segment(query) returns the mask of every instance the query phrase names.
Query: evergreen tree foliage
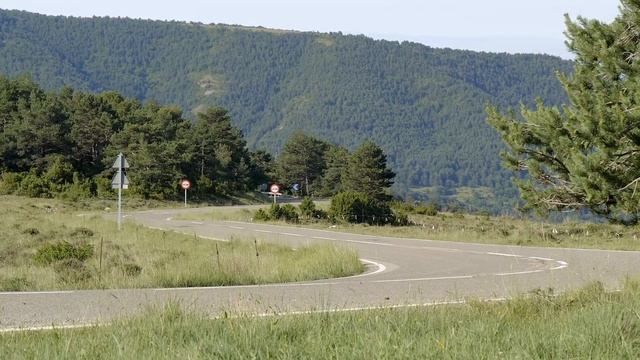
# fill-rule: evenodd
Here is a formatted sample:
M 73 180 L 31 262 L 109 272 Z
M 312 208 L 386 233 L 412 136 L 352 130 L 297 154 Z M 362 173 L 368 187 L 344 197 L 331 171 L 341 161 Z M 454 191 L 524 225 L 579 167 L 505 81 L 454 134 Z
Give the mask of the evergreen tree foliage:
M 292 135 L 284 146 L 283 150 L 278 160 L 278 177 L 282 183 L 288 185 L 299 182 L 307 196 L 313 193 L 318 179 L 320 178 L 326 167 L 324 159 L 325 154 L 329 147 L 328 143 L 319 140 L 301 132 Z
M 177 196 L 179 180 L 186 176 L 194 180 L 198 195 L 205 198 L 215 194 L 222 195 L 252 189 L 266 178 L 264 171 L 271 157 L 265 152 L 250 153 L 240 130 L 233 126 L 226 110 L 218 107 L 206 109 L 194 124 L 183 116 L 182 110 L 174 106 L 161 106 L 153 102 L 142 104 L 134 99 L 128 99 L 114 92 L 95 94 L 80 92 L 68 87 L 57 93 L 46 92 L 25 77 L 12 80 L 0 76 L 0 101 L 2 125 L 0 129 L 0 192 L 44 197 L 57 196 L 72 199 L 95 195 L 107 195 L 110 191 L 111 166 L 117 154 L 121 152 L 125 154 L 131 166 L 128 176 L 130 180 L 130 192 L 146 198 L 170 199 Z
M 509 152 L 504 154 L 505 163 L 509 168 L 526 175 L 517 182 L 527 206 L 544 212 L 586 209 L 615 221 L 634 223 L 638 221 L 640 213 L 640 123 L 640 0 L 623 0 L 619 16 L 610 24 L 579 18 L 575 21 L 567 18 L 568 45 L 576 57 L 572 76 L 558 76 L 570 99 L 570 105 L 562 108 L 547 106 L 539 99 L 534 110 L 522 106 L 520 117 L 513 113 L 501 114 L 494 106 L 488 109 L 488 122 L 496 128 L 509 148 Z
M 366 141 L 354 151 L 349 160 L 349 164 L 343 177 L 342 186 L 346 191 L 360 192 L 378 201 L 383 202 L 389 201 L 392 198 L 389 192 L 395 174 L 391 169 L 387 167 L 387 160 L 386 156 L 381 148 L 371 141 Z
M 256 174 L 252 172 L 250 155 L 246 148 L 246 142 L 240 130 L 231 125 L 231 119 L 227 110 L 219 107 L 213 107 L 197 114 L 197 119 L 193 127 L 192 137 L 190 142 L 194 148 L 190 151 L 194 154 L 194 161 L 199 164 L 198 174 L 194 174 L 193 178 L 197 178 L 200 187 L 199 191 L 215 191 L 225 193 L 230 193 L 241 190 L 246 190 L 246 184 L 250 183 L 251 176 Z
M 318 196 L 332 196 L 342 191 L 342 178 L 348 166 L 349 158 L 349 153 L 346 148 L 338 146 L 330 146 L 325 155 L 325 168 L 320 181 L 320 188 L 318 192 Z

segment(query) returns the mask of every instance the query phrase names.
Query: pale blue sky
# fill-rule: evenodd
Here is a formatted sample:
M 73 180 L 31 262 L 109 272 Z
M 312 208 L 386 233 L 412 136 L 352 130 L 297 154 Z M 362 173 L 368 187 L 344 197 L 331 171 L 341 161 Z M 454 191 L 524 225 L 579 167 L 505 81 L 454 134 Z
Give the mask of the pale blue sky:
M 321 1 L 281 0 L 266 1 L 256 0 L 209 1 L 187 0 L 176 1 L 114 0 L 96 2 L 85 0 L 0 0 L 0 8 L 25 10 L 45 14 L 83 16 L 116 16 L 147 19 L 180 20 L 207 23 L 237 24 L 251 26 L 262 26 L 272 28 L 354 34 L 363 34 L 376 38 L 417 41 L 431 46 L 468 49 L 484 51 L 517 53 L 522 52 L 547 53 L 569 58 L 564 43 L 564 14 L 568 13 L 574 18 L 578 15 L 610 22 L 618 12 L 619 0 L 459 0 L 455 1 L 433 0 L 325 0 Z

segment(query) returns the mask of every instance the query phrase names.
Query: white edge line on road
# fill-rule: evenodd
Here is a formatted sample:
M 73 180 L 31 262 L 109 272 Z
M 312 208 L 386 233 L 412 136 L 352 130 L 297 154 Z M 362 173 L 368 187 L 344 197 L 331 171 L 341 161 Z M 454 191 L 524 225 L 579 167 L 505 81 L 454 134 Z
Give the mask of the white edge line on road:
M 543 272 L 546 270 L 539 269 L 537 270 L 523 271 L 517 272 L 497 273 L 492 274 L 492 275 L 497 276 L 504 276 L 521 275 L 537 273 Z
M 324 240 L 339 241 L 337 239 L 333 238 L 323 237 L 315 236 L 311 238 L 315 239 Z
M 202 225 L 205 223 L 203 222 L 193 221 L 189 222 L 192 224 L 198 225 Z
M 256 229 L 253 231 L 264 233 L 273 233 L 272 231 L 266 230 Z
M 361 258 L 360 261 L 368 264 L 376 266 L 377 268 L 375 271 L 356 275 L 354 275 L 346 278 L 354 278 L 373 275 L 378 274 L 385 271 L 386 270 L 386 266 L 380 263 L 370 260 Z
M 486 254 L 491 255 L 499 256 L 510 257 L 518 257 L 518 258 L 522 257 L 521 255 L 511 254 L 500 253 L 492 252 L 486 252 Z
M 304 235 L 293 233 L 280 232 L 279 234 L 289 236 L 299 237 L 303 237 Z
M 227 226 L 230 228 L 234 229 L 243 230 L 244 228 L 245 227 L 231 226 Z
M 92 327 L 97 327 L 103 325 L 110 325 L 110 323 L 106 323 L 104 324 L 81 324 L 59 325 L 42 326 L 24 327 L 20 327 L 8 328 L 0 329 L 0 333 L 22 332 L 31 331 L 38 331 L 57 330 L 74 329 Z
M 34 291 L 18 292 L 20 291 L 14 292 L 0 292 L 1 297 L 2 296 L 9 295 L 42 295 L 63 294 L 67 294 L 74 293 L 74 291 L 72 290 L 69 290 L 65 291 Z
M 560 265 L 555 267 L 554 267 L 549 270 L 558 270 L 563 269 L 567 267 L 568 267 L 568 263 L 564 261 L 555 261 Z
M 394 279 L 380 280 L 370 281 L 373 283 L 384 283 L 403 282 L 424 281 L 447 280 L 462 279 L 466 279 L 473 278 L 473 275 L 461 275 L 460 276 L 456 276 L 434 277 L 419 278 L 401 279 Z
M 531 256 L 527 258 L 535 260 L 550 261 L 554 261 L 554 259 L 542 257 L 532 256 Z

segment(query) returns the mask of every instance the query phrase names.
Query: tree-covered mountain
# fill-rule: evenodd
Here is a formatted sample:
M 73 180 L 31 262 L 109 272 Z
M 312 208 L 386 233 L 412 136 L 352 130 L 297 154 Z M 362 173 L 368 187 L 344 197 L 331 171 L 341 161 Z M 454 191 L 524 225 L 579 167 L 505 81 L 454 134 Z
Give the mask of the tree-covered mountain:
M 429 194 L 445 194 L 456 188 L 482 189 L 470 198 L 488 192 L 493 197 L 515 199 L 515 188 L 510 181 L 511 174 L 501 168 L 498 153 L 503 146 L 498 136 L 485 122 L 484 107 L 491 102 L 502 108 L 515 107 L 523 100 L 528 106 L 537 96 L 550 106 L 566 102 L 566 97 L 555 77 L 554 71 L 570 72 L 571 63 L 552 56 L 494 54 L 431 48 L 417 43 L 377 41 L 361 36 L 283 31 L 235 26 L 109 18 L 81 18 L 45 16 L 25 12 L 0 10 L 0 73 L 10 76 L 26 73 L 47 89 L 57 90 L 66 85 L 82 91 L 100 92 L 114 90 L 143 101 L 154 100 L 164 104 L 176 104 L 193 113 L 216 104 L 228 109 L 234 122 L 245 134 L 250 147 L 265 149 L 277 155 L 290 135 L 300 130 L 352 150 L 367 139 L 373 139 L 388 155 L 389 164 L 397 174 L 396 191 L 408 195 L 408 189 L 427 189 Z

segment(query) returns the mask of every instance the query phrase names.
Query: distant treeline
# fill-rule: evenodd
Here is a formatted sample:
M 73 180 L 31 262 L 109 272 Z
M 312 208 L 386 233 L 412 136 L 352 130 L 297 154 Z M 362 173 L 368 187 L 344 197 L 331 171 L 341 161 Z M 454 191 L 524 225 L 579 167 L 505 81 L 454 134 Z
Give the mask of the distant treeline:
M 507 203 L 499 199 L 517 200 L 517 192 L 510 179 L 513 174 L 502 169 L 498 154 L 504 147 L 497 133 L 486 124 L 484 107 L 491 102 L 502 109 L 519 106 L 521 100 L 531 107 L 538 96 L 548 105 L 559 105 L 568 99 L 554 76 L 555 71 L 570 73 L 571 63 L 552 56 L 495 54 L 432 48 L 417 43 L 378 41 L 362 36 L 281 31 L 233 26 L 109 18 L 78 18 L 45 16 L 25 12 L 0 10 L 0 72 L 10 76 L 29 73 L 44 89 L 58 91 L 67 85 L 79 90 L 97 93 L 114 90 L 142 102 L 153 101 L 181 106 L 185 113 L 179 115 L 168 108 L 154 110 L 150 103 L 131 110 L 136 116 L 189 118 L 201 121 L 194 113 L 215 106 L 227 108 L 233 124 L 244 132 L 249 149 L 264 149 L 279 155 L 290 136 L 299 130 L 352 151 L 370 138 L 388 154 L 389 165 L 398 173 L 394 190 L 408 197 L 434 197 L 418 189 L 430 189 L 444 199 L 474 188 L 478 206 L 486 206 L 491 201 L 502 207 Z M 251 171 L 251 162 L 235 160 L 228 166 L 237 166 L 239 173 Z M 190 169 L 176 165 L 176 171 L 199 176 L 196 164 Z M 115 123 L 113 131 L 120 133 L 128 119 Z M 84 160 L 70 158 L 75 167 L 88 158 L 85 153 Z M 111 103 L 100 94 L 100 102 Z M 176 132 L 184 131 L 177 122 Z M 168 159 L 186 163 L 192 160 Z M 123 144 L 114 142 L 113 149 Z
M 118 153 L 123 151 L 132 167 L 128 174 L 131 183 L 130 191 L 146 198 L 166 199 L 176 197 L 180 178 L 193 178 L 195 195 L 226 194 L 252 189 L 267 180 L 264 166 L 270 162 L 270 155 L 260 151 L 254 152 L 248 151 L 241 131 L 233 126 L 226 110 L 218 107 L 204 109 L 194 121 L 183 118 L 181 109 L 171 106 L 162 106 L 152 102 L 142 103 L 114 92 L 95 94 L 80 92 L 67 87 L 57 93 L 46 92 L 28 78 L 10 79 L 0 77 L 0 170 L 2 174 L 0 192 L 42 197 L 62 195 L 74 198 L 107 194 L 111 191 L 112 164 Z
M 0 193 L 24 195 L 34 197 L 108 197 L 112 195 L 111 182 L 114 171 L 111 167 L 119 152 L 123 152 L 131 166 L 127 174 L 130 180 L 130 192 L 144 198 L 171 199 L 178 196 L 180 179 L 189 178 L 194 186 L 191 194 L 202 199 L 255 190 L 271 181 L 283 185 L 283 191 L 312 196 L 331 196 L 343 190 L 359 191 L 379 200 L 389 200 L 388 189 L 395 175 L 387 166 L 386 156 L 378 146 L 370 141 L 364 143 L 352 154 L 346 149 L 299 132 L 289 138 L 279 158 L 275 161 L 267 151 L 248 151 L 242 131 L 232 125 L 228 111 L 219 107 L 204 108 L 193 121 L 182 117 L 182 109 L 172 106 L 162 106 L 153 102 L 143 103 L 114 92 L 95 94 L 82 92 L 66 87 L 59 92 L 46 92 L 27 77 L 12 79 L 0 77 Z M 297 191 L 291 188 L 298 183 Z

